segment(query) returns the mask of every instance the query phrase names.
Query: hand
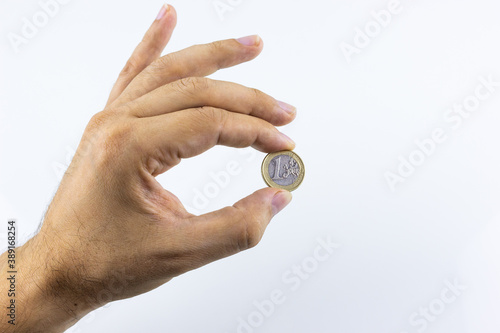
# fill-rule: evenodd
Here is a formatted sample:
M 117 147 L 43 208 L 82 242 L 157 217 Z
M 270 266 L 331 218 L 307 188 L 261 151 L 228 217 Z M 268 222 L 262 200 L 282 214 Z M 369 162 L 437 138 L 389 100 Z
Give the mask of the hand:
M 176 15 L 173 7 L 165 8 L 136 49 L 117 80 L 105 109 L 94 116 L 88 124 L 76 153 L 48 210 L 39 233 L 18 250 L 19 272 L 18 289 L 23 290 L 18 299 L 18 328 L 27 331 L 61 331 L 73 324 L 87 313 L 111 301 L 130 297 L 152 290 L 180 274 L 254 246 L 259 242 L 270 219 L 290 202 L 292 196 L 286 191 L 270 188 L 262 189 L 228 207 L 205 215 L 195 216 L 187 212 L 177 197 L 163 188 L 154 177 L 177 165 L 184 158 L 196 156 L 218 144 L 239 148 L 250 146 L 264 152 L 294 149 L 294 143 L 274 127 L 289 123 L 295 116 L 295 109 L 259 91 L 232 83 L 211 80 L 204 77 L 219 69 L 236 65 L 254 58 L 261 52 L 264 43 L 256 36 L 236 40 L 232 39 L 196 46 L 159 58 L 175 27 Z M 0 326 L 4 332 L 12 328 Z

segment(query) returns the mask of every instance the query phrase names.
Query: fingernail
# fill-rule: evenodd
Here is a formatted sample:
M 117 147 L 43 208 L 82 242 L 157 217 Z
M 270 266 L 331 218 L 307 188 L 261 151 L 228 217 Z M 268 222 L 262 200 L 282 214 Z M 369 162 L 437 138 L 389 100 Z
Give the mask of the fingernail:
M 246 46 L 250 46 L 259 45 L 261 40 L 259 36 L 257 35 L 251 35 L 253 36 L 249 36 L 238 38 L 237 41 L 241 44 Z
M 290 192 L 286 191 L 280 191 L 274 195 L 271 205 L 272 205 L 272 212 L 274 217 L 277 214 L 282 210 L 290 203 L 292 199 L 292 195 Z
M 283 133 L 280 132 L 281 136 L 287 141 L 290 143 L 295 146 L 295 142 L 289 137 Z
M 290 114 L 294 114 L 296 111 L 296 107 L 293 106 L 287 103 L 280 101 L 278 101 L 278 103 L 279 107 L 285 111 Z
M 160 10 L 160 11 L 157 16 L 156 19 L 157 20 L 159 20 L 164 17 L 166 13 L 167 13 L 169 9 L 169 5 L 168 4 L 164 4 Z

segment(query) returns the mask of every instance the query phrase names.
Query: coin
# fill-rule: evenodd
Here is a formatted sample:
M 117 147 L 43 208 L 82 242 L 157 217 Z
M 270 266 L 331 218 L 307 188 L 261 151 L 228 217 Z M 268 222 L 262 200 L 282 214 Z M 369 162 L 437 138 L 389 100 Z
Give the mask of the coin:
M 300 157 L 294 151 L 279 151 L 281 152 L 269 153 L 264 159 L 262 165 L 262 175 L 266 184 L 270 187 L 284 189 L 290 191 L 292 191 L 298 188 L 302 182 L 305 174 L 305 169 L 304 164 Z

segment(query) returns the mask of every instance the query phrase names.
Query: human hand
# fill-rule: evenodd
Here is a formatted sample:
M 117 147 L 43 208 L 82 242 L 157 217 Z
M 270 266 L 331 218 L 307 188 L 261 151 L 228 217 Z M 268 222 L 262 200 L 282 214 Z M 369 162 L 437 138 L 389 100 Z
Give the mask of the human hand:
M 256 36 L 236 40 L 232 39 L 193 47 L 159 58 L 173 31 L 176 21 L 176 11 L 170 6 L 153 24 L 119 76 L 104 110 L 96 114 L 88 124 L 76 153 L 45 216 L 40 232 L 17 251 L 23 269 L 19 276 L 19 287 L 25 289 L 19 297 L 20 325 L 26 331 L 59 332 L 70 326 L 89 312 L 111 301 L 135 296 L 153 289 L 185 272 L 254 246 L 259 242 L 270 219 L 291 201 L 291 193 L 270 187 L 260 190 L 226 208 L 200 216 L 190 215 L 176 196 L 164 189 L 154 178 L 177 165 L 182 159 L 197 156 L 217 144 L 239 148 L 251 146 L 263 152 L 294 149 L 294 143 L 274 127 L 291 122 L 295 116 L 295 109 L 259 91 L 232 83 L 204 78 L 219 69 L 233 66 L 255 58 L 263 48 L 263 42 Z

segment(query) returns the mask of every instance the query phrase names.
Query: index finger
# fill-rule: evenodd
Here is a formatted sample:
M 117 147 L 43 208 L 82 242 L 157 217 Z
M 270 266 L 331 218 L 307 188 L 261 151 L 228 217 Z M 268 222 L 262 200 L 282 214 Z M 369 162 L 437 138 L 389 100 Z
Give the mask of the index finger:
M 241 38 L 224 40 L 202 45 L 195 45 L 180 51 L 169 54 L 160 58 L 155 61 L 143 71 L 135 77 L 117 101 L 120 105 L 129 102 L 154 90 L 159 87 L 183 78 L 192 77 L 203 77 L 212 74 L 220 69 L 234 66 L 251 60 L 258 56 L 263 48 L 263 43 L 260 37 L 256 35 Z
M 176 10 L 171 6 L 165 3 L 162 7 L 155 20 L 144 36 L 142 40 L 136 48 L 122 70 L 111 92 L 106 106 L 112 104 L 122 93 L 134 78 L 149 65 L 154 61 L 159 58 L 170 39 L 176 25 L 177 17 Z
M 158 116 L 139 119 L 135 139 L 138 143 L 143 156 L 143 164 L 150 174 L 156 176 L 166 171 L 179 163 L 181 159 L 189 158 L 200 154 L 217 145 L 222 145 L 237 148 L 252 147 L 263 152 L 271 152 L 283 150 L 293 150 L 295 143 L 288 137 L 279 131 L 267 121 L 251 116 L 211 107 L 203 107 L 195 109 L 190 109 Z

